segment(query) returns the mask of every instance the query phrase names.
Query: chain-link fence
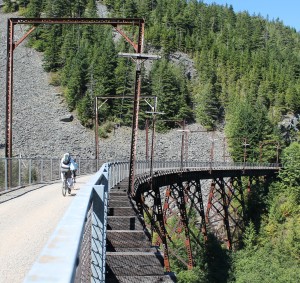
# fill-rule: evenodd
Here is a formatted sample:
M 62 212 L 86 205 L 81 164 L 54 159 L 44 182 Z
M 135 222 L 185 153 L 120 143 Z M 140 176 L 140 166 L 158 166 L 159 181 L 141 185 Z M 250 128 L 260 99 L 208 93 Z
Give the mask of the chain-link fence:
M 74 282 L 77 283 L 89 283 L 91 282 L 92 272 L 91 266 L 92 254 L 92 249 L 91 245 L 92 241 L 92 221 L 93 207 L 93 203 L 90 203 L 90 206 L 88 210 L 86 218 L 86 222 L 84 226 L 84 230 L 80 246 L 80 248 L 78 264 L 75 275 L 75 279 Z

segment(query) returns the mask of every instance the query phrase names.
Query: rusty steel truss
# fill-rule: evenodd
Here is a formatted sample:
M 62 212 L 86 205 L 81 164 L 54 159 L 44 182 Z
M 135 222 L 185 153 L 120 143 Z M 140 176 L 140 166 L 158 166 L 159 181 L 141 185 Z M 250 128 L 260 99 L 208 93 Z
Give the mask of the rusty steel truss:
M 266 172 L 262 171 L 240 170 L 224 171 L 212 170 L 208 169 L 191 173 L 189 169 L 185 172 L 170 172 L 156 171 L 153 176 L 149 175 L 137 178 L 135 185 L 135 192 L 134 199 L 140 214 L 144 217 L 145 225 L 152 236 L 152 244 L 159 247 L 163 251 L 165 271 L 170 272 L 172 259 L 177 261 L 188 269 L 192 269 L 195 263 L 194 259 L 199 249 L 204 248 L 208 240 L 208 233 L 214 234 L 216 238 L 230 250 L 236 249 L 241 242 L 241 236 L 244 231 L 247 220 L 245 209 L 245 200 L 251 191 L 251 186 L 263 183 L 268 179 L 264 176 L 273 176 L 277 169 Z
M 245 204 L 244 195 L 251 185 L 253 179 L 249 178 L 248 186 L 245 188 L 243 187 L 241 177 L 237 177 L 235 178 L 216 178 L 212 180 L 209 193 L 205 218 L 207 223 L 214 232 L 217 237 L 226 243 L 228 249 L 231 250 L 234 244 L 240 240 L 241 233 L 244 231 L 245 209 Z

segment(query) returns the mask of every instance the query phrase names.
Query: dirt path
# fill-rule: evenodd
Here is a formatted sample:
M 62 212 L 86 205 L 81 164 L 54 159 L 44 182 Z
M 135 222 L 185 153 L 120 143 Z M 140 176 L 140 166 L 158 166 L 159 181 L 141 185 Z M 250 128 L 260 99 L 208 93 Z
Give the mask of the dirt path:
M 79 190 L 81 185 L 86 183 L 90 178 L 90 176 L 78 177 L 75 189 L 72 194 L 65 197 L 62 196 L 60 183 L 49 185 L 36 190 L 31 191 L 21 196 L 2 203 L 0 205 L 0 283 L 18 283 L 22 281 L 48 240 L 50 236 Z

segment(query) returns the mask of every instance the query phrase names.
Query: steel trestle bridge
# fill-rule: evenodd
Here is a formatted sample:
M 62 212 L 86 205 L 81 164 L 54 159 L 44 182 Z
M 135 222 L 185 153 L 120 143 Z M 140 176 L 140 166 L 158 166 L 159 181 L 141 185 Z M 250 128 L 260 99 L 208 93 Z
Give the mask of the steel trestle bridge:
M 188 269 L 193 269 L 195 252 L 208 241 L 208 234 L 212 233 L 229 249 L 236 249 L 246 223 L 245 202 L 253 190 L 275 178 L 280 168 L 277 164 L 234 163 L 216 162 L 154 162 L 152 175 L 150 171 L 149 162 L 136 161 L 136 174 L 133 190 L 128 179 L 130 168 L 129 162 L 114 162 L 104 163 L 100 169 L 80 191 L 51 237 L 39 258 L 32 267 L 24 282 L 156 282 L 152 280 L 163 282 L 176 282 L 176 278 L 172 271 L 171 258 L 178 260 Z M 180 239 L 179 244 L 174 244 L 173 238 Z

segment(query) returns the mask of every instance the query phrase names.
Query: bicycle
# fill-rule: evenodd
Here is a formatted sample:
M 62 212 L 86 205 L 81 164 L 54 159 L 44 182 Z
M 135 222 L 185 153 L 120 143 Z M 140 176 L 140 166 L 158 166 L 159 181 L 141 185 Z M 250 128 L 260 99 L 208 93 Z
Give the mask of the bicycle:
M 72 173 L 70 170 L 62 172 L 63 174 L 63 179 L 62 192 L 63 196 L 66 196 L 67 191 L 70 195 L 71 193 L 71 186 L 69 186 L 68 181 L 69 178 L 73 178 L 72 179 L 74 185 L 74 181 L 73 177 L 74 178 Z

